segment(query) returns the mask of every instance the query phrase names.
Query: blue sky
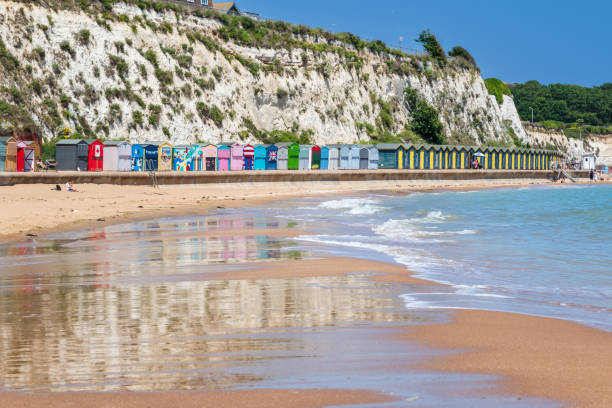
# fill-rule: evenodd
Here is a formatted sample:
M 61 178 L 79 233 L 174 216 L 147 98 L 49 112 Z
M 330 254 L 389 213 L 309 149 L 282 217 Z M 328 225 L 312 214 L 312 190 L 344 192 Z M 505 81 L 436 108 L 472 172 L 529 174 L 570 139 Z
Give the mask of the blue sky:
M 343 0 L 324 1 L 240 0 L 236 2 L 241 9 L 258 12 L 266 18 L 323 28 L 335 32 L 349 31 L 369 40 L 380 39 L 397 48 L 400 36 L 404 38 L 403 47 L 409 50 L 421 49 L 414 41 L 420 31 L 429 27 L 447 51 L 456 45 L 461 45 L 473 55 L 481 69 L 483 77 L 496 77 L 508 82 L 523 82 L 532 79 L 545 83 L 564 83 L 593 86 L 612 81 L 612 2 L 604 1 L 526 0 L 500 1 L 467 0 L 461 1 L 422 0 L 352 1 Z

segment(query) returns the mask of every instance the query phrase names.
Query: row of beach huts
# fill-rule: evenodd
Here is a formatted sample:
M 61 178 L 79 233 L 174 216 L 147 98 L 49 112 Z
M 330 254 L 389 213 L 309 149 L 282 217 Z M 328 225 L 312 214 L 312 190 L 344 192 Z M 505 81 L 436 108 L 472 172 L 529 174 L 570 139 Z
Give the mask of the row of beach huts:
M 517 169 L 534 170 L 549 169 L 552 163 L 559 162 L 564 158 L 560 153 L 546 150 L 485 147 L 396 144 L 362 145 L 299 145 L 295 143 L 280 143 L 269 145 L 255 145 L 235 143 L 180 145 L 174 146 L 168 142 L 149 142 L 134 144 L 124 141 L 112 141 L 64 139 L 56 143 L 56 170 L 104 171 L 216 171 L 265 170 L 349 170 L 370 169 L 463 169 L 472 168 L 475 160 L 482 169 Z M 32 145 L 31 159 L 35 162 L 41 148 Z M 35 170 L 35 163 L 17 168 Z M 5 161 L 9 162 L 7 154 Z M 12 167 L 6 170 L 16 170 Z

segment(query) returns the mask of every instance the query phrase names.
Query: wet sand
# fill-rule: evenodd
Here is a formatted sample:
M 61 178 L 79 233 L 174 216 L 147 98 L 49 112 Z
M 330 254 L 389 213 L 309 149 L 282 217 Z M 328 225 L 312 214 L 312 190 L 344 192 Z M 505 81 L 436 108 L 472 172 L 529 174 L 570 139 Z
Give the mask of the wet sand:
M 191 408 L 244 407 L 257 408 L 280 407 L 288 406 L 298 408 L 308 408 L 323 407 L 333 405 L 352 405 L 382 403 L 395 400 L 391 397 L 373 392 L 348 390 L 238 390 L 234 391 L 180 392 L 146 393 L 77 393 L 43 394 L 0 393 L 0 406 L 15 408 L 48 408 L 71 407 L 104 408 L 166 408 L 170 407 Z
M 436 358 L 419 365 L 421 369 L 468 373 L 483 373 L 503 376 L 495 388 L 495 392 L 505 395 L 540 397 L 561 401 L 572 407 L 612 407 L 612 333 L 590 328 L 568 321 L 507 313 L 480 311 L 458 311 L 453 313 L 453 321 L 448 324 L 428 325 L 408 328 L 398 337 L 410 341 L 417 341 L 429 347 L 447 350 L 470 350 Z
M 336 182 L 266 183 L 244 183 L 166 186 L 157 189 L 146 186 L 125 186 L 88 184 L 75 186 L 80 192 L 74 193 L 53 190 L 55 186 L 41 184 L 0 186 L 0 239 L 4 242 L 21 238 L 26 234 L 36 235 L 125 222 L 175 216 L 204 214 L 208 210 L 220 208 L 232 208 L 247 205 L 257 205 L 284 197 L 327 195 L 377 190 L 414 191 L 491 188 L 537 184 L 550 184 L 547 180 L 531 179 L 514 180 L 412 181 Z

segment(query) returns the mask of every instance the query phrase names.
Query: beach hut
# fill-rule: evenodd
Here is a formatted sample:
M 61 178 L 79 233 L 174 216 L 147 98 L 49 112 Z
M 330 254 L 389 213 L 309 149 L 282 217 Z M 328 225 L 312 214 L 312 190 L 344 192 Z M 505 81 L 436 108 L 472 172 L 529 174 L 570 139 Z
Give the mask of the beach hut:
M 328 153 L 328 170 L 337 170 L 341 167 L 339 167 L 340 161 L 340 150 L 341 146 L 339 145 L 327 145 Z
M 172 156 L 173 150 L 172 144 L 166 141 L 159 144 L 158 149 L 158 171 L 171 171 L 173 166 L 172 160 Z
M 445 145 L 441 146 L 440 147 L 440 169 L 445 169 L 447 168 L 448 160 L 448 153 L 449 147 Z
M 159 148 L 162 142 L 151 141 L 143 143 L 144 155 L 144 171 L 157 171 L 159 163 Z
M 361 146 L 359 152 L 359 169 L 368 169 L 369 161 L 369 151 L 368 146 Z
M 187 154 L 189 151 L 189 146 L 185 145 L 177 145 L 173 147 L 173 158 L 172 162 L 173 164 L 172 169 L 175 171 L 187 171 L 185 161 Z
M 103 171 L 119 171 L 119 145 L 130 145 L 124 141 L 119 141 L 111 140 L 109 141 L 105 141 L 103 147 Z
M 437 145 L 433 145 L 430 149 L 430 165 L 431 169 L 435 169 L 437 170 L 441 168 L 441 163 L 440 156 L 441 158 L 442 147 Z
M 360 147 L 357 145 L 353 145 L 349 147 L 349 169 L 354 170 L 358 170 L 360 167 Z
M 6 137 L 6 140 L 4 141 L 5 147 L 4 167 L 4 171 L 16 171 L 16 146 L 19 141 L 16 137 Z
M 104 144 L 100 140 L 94 139 L 88 139 L 86 141 L 88 145 L 88 160 L 87 171 L 103 171 L 103 160 Z
M 88 165 L 88 145 L 86 141 L 78 139 L 62 139 L 57 142 L 55 147 L 56 149 L 56 166 L 57 170 L 86 170 Z M 8 161 L 9 156 L 7 156 Z
M 404 154 L 405 148 L 400 144 L 380 144 L 376 146 L 379 152 L 379 169 L 404 169 Z
M 12 137 L 0 137 L 0 171 L 5 171 L 5 165 L 7 153 L 7 148 L 9 139 L 12 139 Z
M 268 170 L 275 170 L 277 169 L 278 161 L 278 147 L 274 145 L 268 145 L 266 149 L 267 158 L 266 162 L 266 166 L 265 169 Z
M 378 150 L 375 146 L 371 146 L 367 149 L 369 150 L 368 165 L 368 169 L 370 170 L 374 170 L 378 169 L 379 158 L 379 154 Z
M 234 171 L 238 171 L 243 170 L 244 166 L 244 147 L 238 143 L 231 144 L 230 170 Z
M 217 157 L 218 153 L 217 150 L 217 146 L 212 144 L 208 144 L 203 148 L 203 152 L 205 163 L 205 171 L 217 171 Z
M 144 146 L 140 144 L 132 144 L 132 171 L 139 172 L 144 171 L 144 163 L 145 153 Z
M 412 144 L 404 146 L 405 151 L 404 158 L 404 163 L 403 167 L 406 169 L 419 169 L 420 163 L 418 151 L 418 147 Z
M 37 142 L 31 141 L 19 141 L 16 146 L 16 171 L 21 172 L 31 172 L 35 171 L 36 167 L 37 157 L 39 157 L 40 153 L 37 155 Z M 40 152 L 40 148 L 38 148 L 38 153 Z
M 311 148 L 311 169 L 317 170 L 321 169 L 321 147 L 316 145 Z
M 329 166 L 329 151 L 328 147 L 324 146 L 321 147 L 320 170 L 328 170 Z
M 217 152 L 218 166 L 218 171 L 230 171 L 230 163 L 231 149 L 227 144 L 223 144 L 218 146 Z
M 299 170 L 309 170 L 311 169 L 312 151 L 313 150 L 311 150 L 313 146 L 309 145 L 301 145 L 299 149 Z
M 277 154 L 277 169 L 280 170 L 288 170 L 288 150 L 289 144 L 280 143 L 278 144 L 277 145 L 278 149 Z
M 430 153 L 430 146 L 428 145 L 419 145 L 417 148 L 418 161 L 419 165 L 418 169 L 430 169 L 430 164 L 431 160 Z
M 288 146 L 288 170 L 297 170 L 299 169 L 300 147 L 297 143 L 293 143 L 292 144 Z
M 252 145 L 248 144 L 244 146 L 243 153 L 243 159 L 244 161 L 243 166 L 244 170 L 253 170 L 254 167 L 255 149 Z
M 263 145 L 257 145 L 254 150 L 254 169 L 257 170 L 265 170 L 266 168 L 267 154 L 267 146 Z
M 346 145 L 342 145 L 339 150 L 340 152 L 339 169 L 344 170 L 348 170 L 350 167 L 350 146 Z
M 188 168 L 187 170 L 192 172 L 197 171 L 204 171 L 205 167 L 204 151 L 200 145 L 196 144 L 190 147 L 185 160 Z

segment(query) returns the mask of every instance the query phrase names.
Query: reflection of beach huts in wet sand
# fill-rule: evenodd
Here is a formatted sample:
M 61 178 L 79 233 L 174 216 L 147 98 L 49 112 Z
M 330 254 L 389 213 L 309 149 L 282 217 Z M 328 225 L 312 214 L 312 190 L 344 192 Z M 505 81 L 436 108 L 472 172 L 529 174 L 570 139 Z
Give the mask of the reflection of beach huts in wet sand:
M 218 145 L 217 155 L 218 159 L 218 171 L 230 171 L 230 163 L 231 149 L 229 145 L 225 144 Z
M 88 167 L 88 144 L 86 141 L 78 139 L 64 139 L 56 142 L 56 154 L 57 170 L 75 170 L 86 171 Z
M 203 152 L 205 164 L 205 171 L 217 171 L 217 161 L 218 153 L 217 146 L 212 144 L 208 144 L 203 148 Z
M 278 156 L 278 147 L 274 145 L 269 145 L 266 149 L 266 170 L 277 170 Z
M 379 169 L 404 169 L 404 147 L 400 144 L 378 144 L 377 147 L 379 155 Z
M 297 170 L 299 169 L 300 147 L 297 143 L 293 143 L 292 144 L 288 146 L 288 170 Z
M 131 145 L 125 141 L 114 141 L 105 141 L 103 148 L 103 171 L 131 171 Z
M 244 148 L 240 143 L 235 143 L 231 145 L 230 170 L 234 171 L 238 171 L 243 170 L 244 162 Z
M 253 170 L 254 168 L 255 153 L 255 149 L 252 145 L 248 144 L 244 146 L 243 153 L 243 169 L 246 170 Z

